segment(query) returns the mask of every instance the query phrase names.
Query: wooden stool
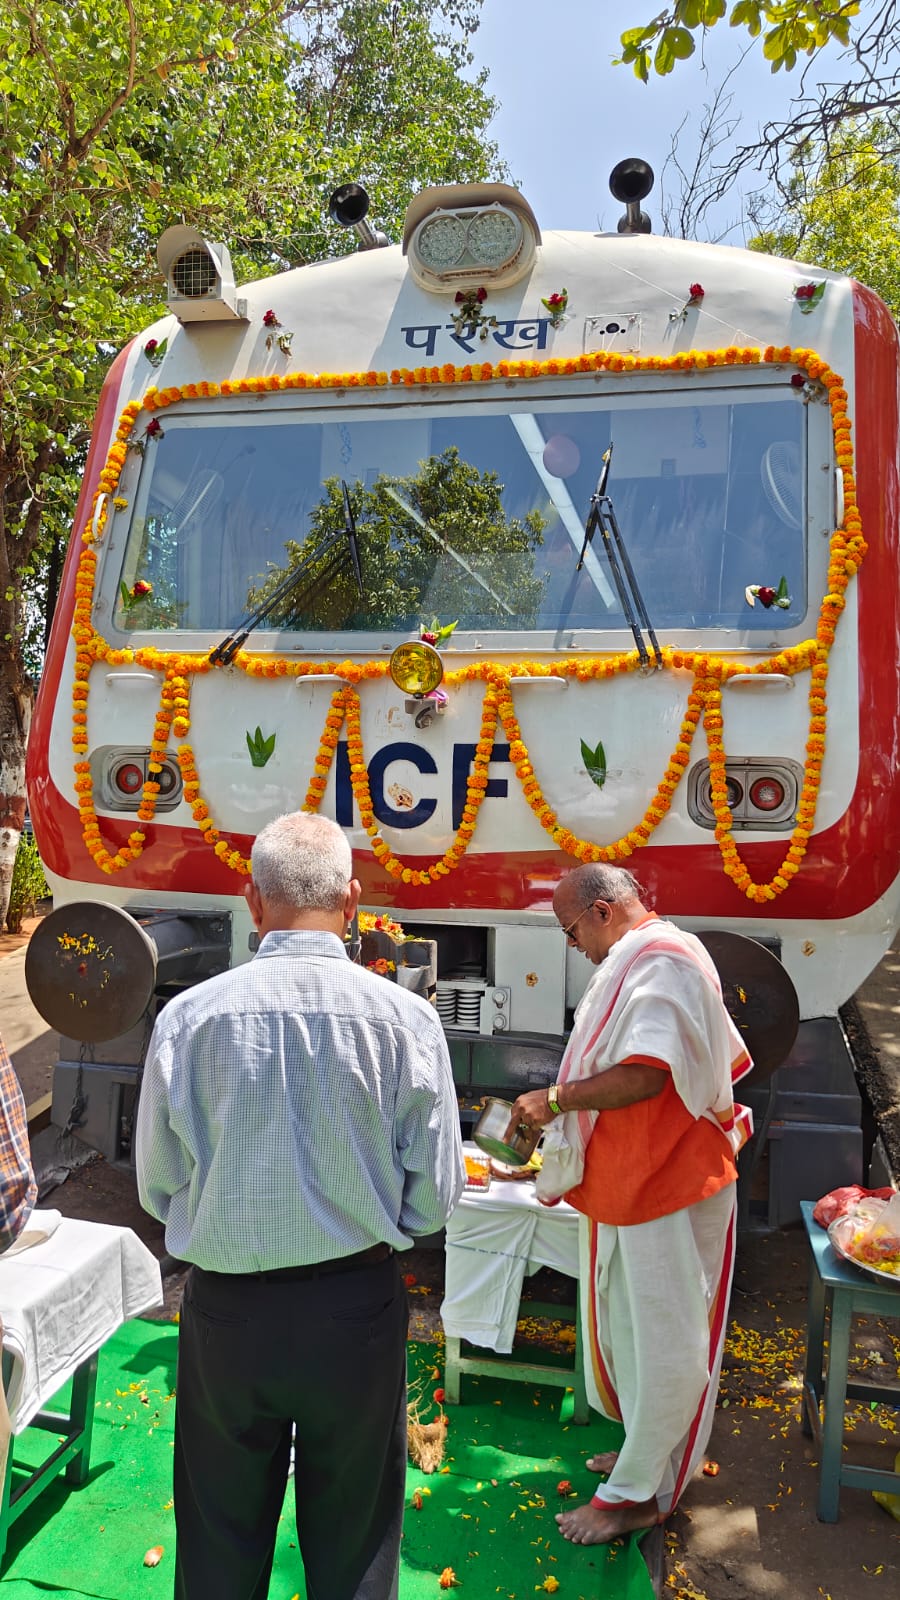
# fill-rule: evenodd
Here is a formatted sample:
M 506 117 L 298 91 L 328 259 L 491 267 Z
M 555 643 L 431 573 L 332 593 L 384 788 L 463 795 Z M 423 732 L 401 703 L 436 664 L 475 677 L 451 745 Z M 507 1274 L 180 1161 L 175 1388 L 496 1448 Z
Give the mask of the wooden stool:
M 441 1309 L 445 1330 L 445 1397 L 449 1404 L 460 1404 L 460 1378 L 464 1372 L 573 1390 L 572 1420 L 582 1425 L 590 1419 L 584 1380 L 578 1281 L 579 1215 L 565 1203 L 549 1208 L 539 1204 L 532 1183 L 494 1181 L 487 1191 L 465 1191 L 446 1226 L 445 1296 Z M 523 1359 L 518 1351 L 512 1354 L 515 1326 L 523 1310 L 522 1291 L 526 1275 L 546 1266 L 574 1279 L 577 1293 L 576 1308 L 525 1301 L 529 1315 L 548 1317 L 576 1325 L 573 1364 L 564 1367 Z M 462 1342 L 475 1348 L 472 1354 L 462 1354 Z
M 571 1418 L 564 1398 L 560 1420 L 570 1420 L 577 1424 L 586 1424 L 590 1419 L 584 1379 L 580 1313 L 580 1290 L 579 1286 L 575 1308 L 525 1301 L 529 1316 L 541 1316 L 568 1323 L 574 1323 L 576 1332 L 574 1358 L 571 1366 L 561 1367 L 538 1361 L 524 1360 L 482 1350 L 476 1355 L 462 1355 L 461 1350 L 462 1339 L 446 1335 L 444 1383 L 446 1404 L 460 1404 L 461 1374 L 466 1373 L 563 1388 L 573 1392 Z
M 68 1414 L 42 1410 L 32 1417 L 28 1426 L 52 1433 L 56 1441 L 53 1449 L 22 1483 L 13 1490 L 15 1438 L 11 1438 L 0 1502 L 0 1566 L 5 1555 L 9 1529 L 16 1520 L 53 1481 L 60 1472 L 65 1471 L 66 1481 L 80 1487 L 88 1477 L 94 1413 L 98 1355 L 95 1351 L 77 1369 L 73 1377 Z M 4 1390 L 12 1364 L 4 1352 L 3 1370 Z
M 130 1229 L 60 1217 L 58 1213 L 34 1211 L 18 1246 L 0 1256 L 0 1305 L 3 1327 L 2 1381 L 13 1431 L 0 1496 L 0 1562 L 5 1551 L 10 1526 L 63 1470 L 70 1485 L 82 1485 L 88 1477 L 99 1350 L 125 1321 L 163 1303 L 159 1263 Z M 33 1427 L 55 1435 L 53 1447 L 36 1468 L 13 1474 L 17 1438 Z M 68 1413 L 46 1410 L 71 1379 Z
M 842 1454 L 846 1397 L 900 1406 L 900 1385 L 879 1386 L 866 1382 L 847 1381 L 852 1316 L 858 1314 L 900 1318 L 900 1280 L 880 1282 L 841 1259 L 832 1248 L 826 1231 L 813 1221 L 814 1202 L 803 1201 L 800 1207 L 811 1250 L 807 1318 L 807 1337 L 802 1426 L 806 1436 L 815 1434 L 820 1446 L 818 1520 L 837 1523 L 841 1485 L 897 1493 L 900 1489 L 900 1472 L 843 1464 Z M 829 1321 L 829 1352 L 827 1370 L 823 1384 L 823 1359 L 826 1317 Z

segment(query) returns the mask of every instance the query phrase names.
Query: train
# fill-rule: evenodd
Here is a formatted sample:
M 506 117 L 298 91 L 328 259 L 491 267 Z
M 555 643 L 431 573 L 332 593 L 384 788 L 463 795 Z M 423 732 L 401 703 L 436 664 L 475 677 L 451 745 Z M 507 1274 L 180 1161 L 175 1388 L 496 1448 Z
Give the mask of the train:
M 143 1052 L 156 1009 L 175 988 L 250 957 L 255 939 L 242 891 L 255 832 L 288 809 L 322 810 L 348 831 L 368 929 L 433 950 L 431 992 L 448 1035 L 461 1104 L 551 1080 L 590 969 L 557 928 L 551 899 L 562 874 L 584 861 L 627 863 L 658 912 L 705 936 L 740 936 L 777 963 L 795 997 L 799 1025 L 783 1066 L 758 1093 L 773 1158 L 768 1212 L 783 1221 L 818 1176 L 859 1179 L 869 1152 L 841 1009 L 889 948 L 898 924 L 900 804 L 898 785 L 898 331 L 880 298 L 849 277 L 748 250 L 654 235 L 643 207 L 653 174 L 638 158 L 617 164 L 609 184 L 624 210 L 615 232 L 545 232 L 523 194 L 503 182 L 432 187 L 414 196 L 396 244 L 371 224 L 366 191 L 347 183 L 331 199 L 333 222 L 358 234 L 357 250 L 237 287 L 227 247 L 179 224 L 158 245 L 168 311 L 118 353 L 104 382 L 29 742 L 29 810 L 56 908 L 32 961 L 31 995 L 64 1035 L 54 1082 L 54 1122 L 127 1165 Z M 727 980 L 751 1011 L 778 1005 L 752 962 Z

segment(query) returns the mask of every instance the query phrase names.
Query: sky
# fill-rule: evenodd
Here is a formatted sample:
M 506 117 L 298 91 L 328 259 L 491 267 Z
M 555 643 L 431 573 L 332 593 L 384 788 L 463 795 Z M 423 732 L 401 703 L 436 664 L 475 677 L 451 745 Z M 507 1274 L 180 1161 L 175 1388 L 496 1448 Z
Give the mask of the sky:
M 654 0 L 627 0 L 620 6 L 606 0 L 483 0 L 480 26 L 472 41 L 476 65 L 489 69 L 488 89 L 500 106 L 489 131 L 543 229 L 614 229 L 623 208 L 610 194 L 607 180 L 614 165 L 624 157 L 637 156 L 651 162 L 657 184 L 642 208 L 650 214 L 655 232 L 663 232 L 660 210 L 660 181 L 673 136 L 687 112 L 695 119 L 748 42 L 745 33 L 722 24 L 710 32 L 704 46 L 706 71 L 699 50 L 670 76 L 641 84 L 630 67 L 613 66 L 622 29 L 648 21 L 658 10 Z M 784 115 L 799 74 L 772 73 L 756 49 L 735 74 L 732 113 L 740 116 L 739 142 L 750 142 L 761 122 Z M 725 243 L 744 243 L 742 194 L 736 191 L 715 212 L 714 231 Z M 695 146 L 687 130 L 680 145 L 683 159 L 693 160 Z M 679 191 L 674 175 L 665 176 L 671 200 Z M 746 190 L 761 187 L 758 173 L 745 179 Z M 828 77 L 841 76 L 832 50 Z

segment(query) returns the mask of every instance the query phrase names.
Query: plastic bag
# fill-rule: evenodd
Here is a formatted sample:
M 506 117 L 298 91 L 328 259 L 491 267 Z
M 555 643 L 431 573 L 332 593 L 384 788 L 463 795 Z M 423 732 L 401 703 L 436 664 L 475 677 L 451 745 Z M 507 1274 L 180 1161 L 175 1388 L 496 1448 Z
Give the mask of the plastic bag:
M 889 1201 L 880 1203 L 875 1199 L 862 1202 L 854 1213 L 855 1225 L 850 1238 L 844 1240 L 845 1247 L 853 1259 L 881 1270 L 900 1275 L 900 1194 L 893 1194 Z
M 814 1220 L 826 1229 L 838 1218 L 859 1206 L 863 1200 L 872 1198 L 884 1201 L 890 1201 L 895 1192 L 892 1188 L 867 1189 L 852 1185 L 831 1191 L 818 1201 L 813 1212 Z

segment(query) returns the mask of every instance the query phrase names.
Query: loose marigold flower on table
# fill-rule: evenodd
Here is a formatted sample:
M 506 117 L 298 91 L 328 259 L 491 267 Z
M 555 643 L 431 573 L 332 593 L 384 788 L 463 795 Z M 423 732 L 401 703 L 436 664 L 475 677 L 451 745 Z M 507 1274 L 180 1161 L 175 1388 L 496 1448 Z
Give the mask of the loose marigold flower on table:
M 556 1493 L 561 1497 L 565 1497 L 572 1493 L 572 1485 L 569 1480 L 565 1479 L 557 1483 Z
M 452 1568 L 448 1567 L 441 1572 L 439 1580 L 439 1587 L 444 1590 L 459 1586 L 459 1582 Z

